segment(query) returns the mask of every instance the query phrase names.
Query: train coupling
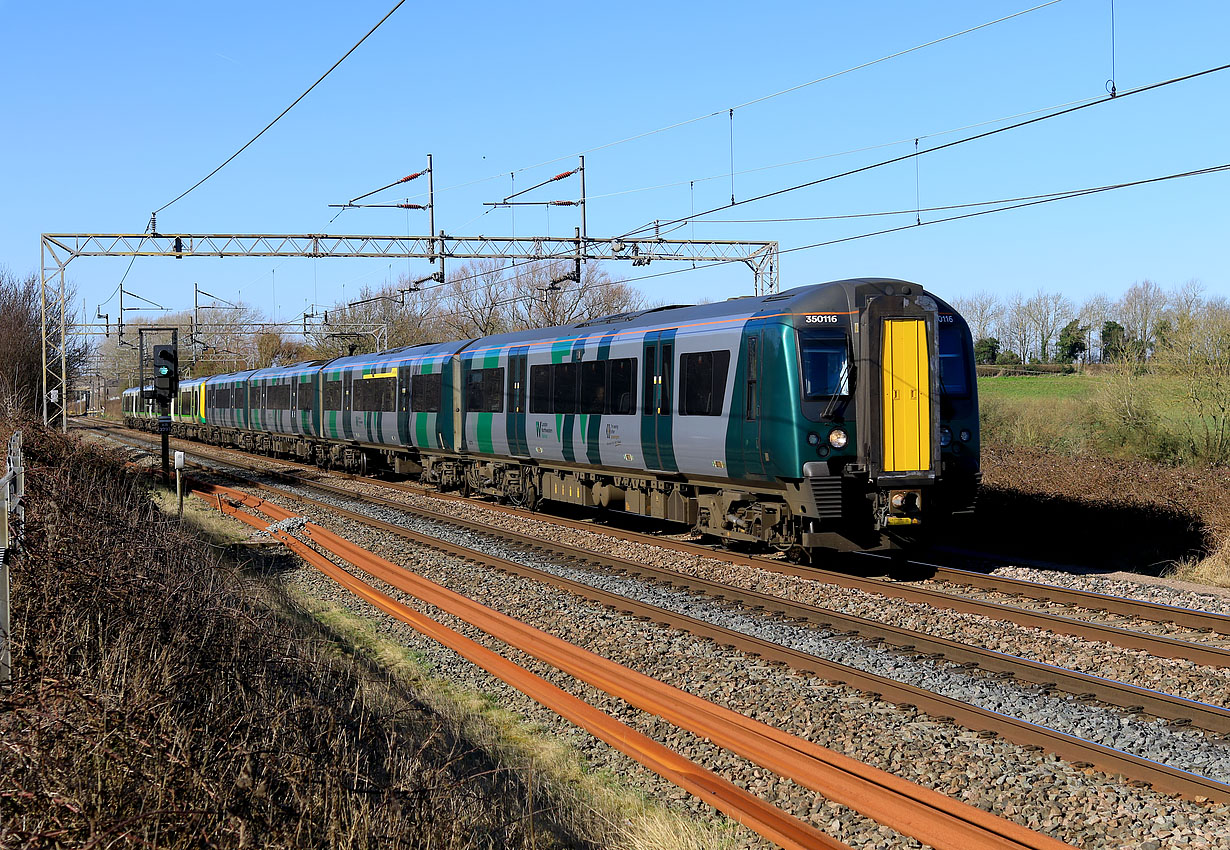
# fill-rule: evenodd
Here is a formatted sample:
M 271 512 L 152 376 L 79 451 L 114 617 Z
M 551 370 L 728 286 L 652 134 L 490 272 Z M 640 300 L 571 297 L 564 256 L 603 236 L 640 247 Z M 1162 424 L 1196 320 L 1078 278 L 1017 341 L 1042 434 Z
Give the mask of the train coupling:
M 881 527 L 920 524 L 922 509 L 922 491 L 918 489 L 897 489 L 883 492 L 879 515 Z

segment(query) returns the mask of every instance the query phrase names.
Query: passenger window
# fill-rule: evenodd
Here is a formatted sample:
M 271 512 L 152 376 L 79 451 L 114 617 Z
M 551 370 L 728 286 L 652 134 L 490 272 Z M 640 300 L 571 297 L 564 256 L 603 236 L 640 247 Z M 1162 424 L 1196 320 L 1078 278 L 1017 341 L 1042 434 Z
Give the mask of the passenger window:
M 352 398 L 352 410 L 357 411 L 384 412 L 390 412 L 395 410 L 395 389 L 396 379 L 392 377 L 382 377 L 378 378 L 362 377 L 354 381 L 354 388 Z
M 616 415 L 632 415 L 635 411 L 635 370 L 636 360 L 632 358 L 623 358 L 609 361 L 609 387 L 610 413 Z
M 312 380 L 299 383 L 297 388 L 298 408 L 301 411 L 311 411 L 314 406 L 314 388 Z
M 504 368 L 474 369 L 468 373 L 466 402 L 468 412 L 502 412 L 504 396 Z
M 551 413 L 551 400 L 550 365 L 536 365 L 530 367 L 530 413 L 547 414 Z
M 322 405 L 324 410 L 340 411 L 342 407 L 343 394 L 342 389 L 342 382 L 340 378 L 333 380 L 325 380 L 322 384 Z
M 257 382 L 250 385 L 249 390 L 249 407 L 255 410 L 261 408 L 261 383 Z
M 721 415 L 729 360 L 729 350 L 682 354 L 680 360 L 681 376 L 680 415 L 701 415 L 714 416 Z
M 581 362 L 580 367 L 580 412 L 586 414 L 602 414 L 606 412 L 606 392 L 607 362 L 600 360 Z
M 553 413 L 574 414 L 577 410 L 577 390 L 578 364 L 574 363 L 556 364 L 552 368 L 553 398 Z
M 281 411 L 290 409 L 290 384 L 281 384 L 268 387 L 266 391 L 265 405 L 267 409 Z
M 413 375 L 411 381 L 411 408 L 412 412 L 438 413 L 441 409 L 442 387 L 442 378 L 441 373 Z

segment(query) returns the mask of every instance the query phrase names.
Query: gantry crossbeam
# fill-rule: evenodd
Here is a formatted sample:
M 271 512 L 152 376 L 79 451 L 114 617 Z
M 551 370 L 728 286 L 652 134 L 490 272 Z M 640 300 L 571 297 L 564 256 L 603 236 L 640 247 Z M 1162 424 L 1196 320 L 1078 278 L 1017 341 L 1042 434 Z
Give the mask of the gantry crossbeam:
M 443 264 L 443 258 L 464 259 L 565 260 L 577 262 L 587 261 L 629 261 L 638 266 L 660 261 L 720 263 L 743 262 L 753 270 L 755 294 L 769 294 L 779 290 L 778 243 L 773 241 L 695 240 L 653 238 L 629 240 L 586 237 L 578 228 L 575 237 L 459 237 L 446 235 L 404 236 L 301 234 L 173 234 L 151 233 L 78 234 L 43 234 L 41 240 L 42 268 L 42 319 L 45 423 L 59 422 L 68 427 L 65 413 L 67 370 L 64 342 L 74 333 L 67 325 L 64 268 L 77 257 L 294 257 L 317 258 L 420 258 Z

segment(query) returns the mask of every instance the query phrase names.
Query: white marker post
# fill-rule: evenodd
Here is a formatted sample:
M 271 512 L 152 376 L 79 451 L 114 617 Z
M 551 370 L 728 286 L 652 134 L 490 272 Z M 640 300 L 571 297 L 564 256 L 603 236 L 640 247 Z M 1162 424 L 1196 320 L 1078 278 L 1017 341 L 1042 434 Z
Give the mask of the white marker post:
M 176 451 L 174 454 L 174 464 L 178 504 L 178 518 L 182 523 L 183 511 L 182 470 L 185 464 L 185 456 L 183 451 Z

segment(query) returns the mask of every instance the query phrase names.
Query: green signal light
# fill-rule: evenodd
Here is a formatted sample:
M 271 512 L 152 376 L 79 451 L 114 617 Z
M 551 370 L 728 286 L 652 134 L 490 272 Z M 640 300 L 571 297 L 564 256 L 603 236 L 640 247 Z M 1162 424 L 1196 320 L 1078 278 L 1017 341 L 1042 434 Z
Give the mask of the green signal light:
M 165 366 L 159 366 L 158 369 L 160 375 L 165 376 L 169 374 L 169 367 Z

